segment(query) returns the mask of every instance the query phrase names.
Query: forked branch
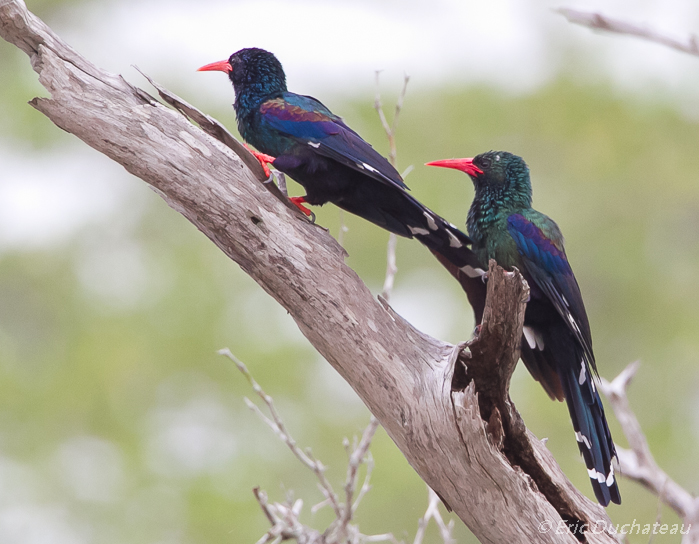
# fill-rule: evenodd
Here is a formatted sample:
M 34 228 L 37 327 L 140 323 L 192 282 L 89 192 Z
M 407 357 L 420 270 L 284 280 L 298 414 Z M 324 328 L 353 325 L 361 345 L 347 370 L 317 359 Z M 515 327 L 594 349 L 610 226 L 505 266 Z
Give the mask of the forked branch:
M 620 476 L 635 481 L 648 489 L 658 497 L 660 501 L 674 510 L 687 528 L 687 534 L 683 535 L 682 544 L 699 544 L 699 498 L 693 496 L 673 480 L 658 466 L 650 450 L 647 440 L 635 415 L 630 406 L 627 396 L 627 388 L 641 365 L 637 361 L 628 365 L 612 382 L 602 379 L 599 387 L 609 401 L 628 441 L 631 449 L 617 448 L 620 467 Z

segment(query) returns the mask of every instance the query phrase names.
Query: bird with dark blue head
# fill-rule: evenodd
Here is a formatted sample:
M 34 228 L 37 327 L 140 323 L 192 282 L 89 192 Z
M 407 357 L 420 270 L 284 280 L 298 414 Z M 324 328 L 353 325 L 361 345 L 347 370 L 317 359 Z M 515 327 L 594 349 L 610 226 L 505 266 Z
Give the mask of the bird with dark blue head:
M 599 502 L 605 506 L 612 502 L 619 504 L 621 500 L 612 463 L 616 453 L 595 382 L 597 372 L 589 323 L 579 287 L 565 253 L 563 235 L 553 220 L 532 208 L 532 191 L 529 168 L 521 157 L 504 151 L 491 151 L 472 158 L 435 161 L 427 165 L 457 169 L 467 173 L 473 181 L 475 194 L 467 219 L 467 231 L 473 242 L 472 249 L 481 265 L 461 282 L 465 289 L 483 284 L 475 277 L 487 269 L 489 259 L 494 259 L 502 268 L 520 270 L 530 287 L 530 295 L 525 314 L 521 357 L 533 377 L 539 381 L 552 398 L 566 400 L 580 451 L 585 461 L 595 494 Z M 473 306 L 479 323 L 483 312 L 483 305 Z
M 399 173 L 386 159 L 319 101 L 309 96 L 299 95 L 288 91 L 283 66 L 272 53 L 258 48 L 245 48 L 231 55 L 229 59 L 200 67 L 200 71 L 222 71 L 227 73 L 233 85 L 236 97 L 234 105 L 239 131 L 244 140 L 264 154 L 261 161 L 270 163 L 278 170 L 288 175 L 304 187 L 307 195 L 292 199 L 305 213 L 303 204 L 320 205 L 330 202 L 389 231 L 408 238 L 415 237 L 431 250 L 440 254 L 449 261 L 462 266 L 474 258 L 467 246 L 471 242 L 465 234 L 412 197 Z

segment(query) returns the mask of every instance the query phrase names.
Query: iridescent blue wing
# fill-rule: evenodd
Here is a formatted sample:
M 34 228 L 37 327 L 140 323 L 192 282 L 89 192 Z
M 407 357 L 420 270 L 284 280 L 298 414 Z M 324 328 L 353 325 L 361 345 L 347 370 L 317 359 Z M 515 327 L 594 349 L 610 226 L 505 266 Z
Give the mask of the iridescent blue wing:
M 613 461 L 616 453 L 599 395 L 594 384 L 594 377 L 590 375 L 590 368 L 596 372 L 589 325 L 579 288 L 564 251 L 562 235 L 554 222 L 541 214 L 532 214 L 533 221 L 520 214 L 508 216 L 508 231 L 514 240 L 524 268 L 523 272 L 550 301 L 565 325 L 557 325 L 553 321 L 541 329 L 541 323 L 533 323 L 524 330 L 529 354 L 528 365 L 539 371 L 541 379 L 551 379 L 546 373 L 553 369 L 559 378 L 561 390 L 566 398 L 580 452 L 584 458 L 596 497 L 605 506 L 610 502 L 621 503 L 620 493 L 614 476 Z M 556 383 L 549 381 L 549 392 L 555 394 Z M 566 328 L 572 335 L 569 341 L 565 337 Z
M 262 122 L 282 134 L 308 146 L 317 153 L 332 159 L 383 183 L 404 189 L 408 189 L 398 172 L 391 166 L 389 162 L 338 117 L 331 113 L 322 103 L 311 97 L 285 92 L 282 97 L 264 102 L 260 108 Z
M 520 214 L 514 214 L 508 217 L 508 230 L 514 241 L 525 266 L 526 272 L 549 299 L 583 349 L 585 357 L 590 366 L 596 371 L 589 323 L 578 284 L 566 256 L 563 246 L 563 239 L 555 223 L 546 216 L 540 215 L 540 227 Z

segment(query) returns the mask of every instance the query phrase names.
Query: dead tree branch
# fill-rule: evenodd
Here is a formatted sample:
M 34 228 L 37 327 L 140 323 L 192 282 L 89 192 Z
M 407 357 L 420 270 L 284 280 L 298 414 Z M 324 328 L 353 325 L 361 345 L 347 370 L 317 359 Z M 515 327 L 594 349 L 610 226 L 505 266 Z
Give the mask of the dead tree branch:
M 271 419 L 264 414 L 253 402 L 245 397 L 246 405 L 262 419 L 289 448 L 297 459 L 315 474 L 319 482 L 319 487 L 327 502 L 331 505 L 336 516 L 339 520 L 345 516 L 344 512 L 337 495 L 325 475 L 326 467 L 308 451 L 303 451 L 295 442 L 277 411 L 272 398 L 266 394 L 252 376 L 245 365 L 240 361 L 226 348 L 218 352 L 231 359 L 239 370 L 248 380 L 254 391 L 264 402 L 270 414 Z
M 641 427 L 630 407 L 627 396 L 627 389 L 639 367 L 639 363 L 635 362 L 628 365 L 611 383 L 602 378 L 600 388 L 610 402 L 630 446 L 628 450 L 617 446 L 617 454 L 619 461 L 619 472 L 622 477 L 635 481 L 645 487 L 658 497 L 659 501 L 673 509 L 683 521 L 683 528 L 687 525 L 687 534 L 683 533 L 682 544 L 699 544 L 699 498 L 693 496 L 668 476 L 656 463 Z M 557 11 L 566 17 L 570 22 L 588 27 L 592 29 L 632 36 L 663 45 L 694 56 L 699 56 L 699 46 L 696 35 L 691 35 L 685 42 L 661 34 L 651 29 L 607 17 L 597 13 L 580 11 L 568 8 L 562 8 Z
M 599 13 L 582 11 L 569 8 L 559 8 L 557 11 L 567 18 L 569 22 L 587 27 L 592 29 L 606 32 L 632 36 L 660 44 L 691 55 L 699 56 L 699 46 L 696 35 L 692 35 L 685 41 L 667 36 L 648 28 L 605 16 Z
M 245 398 L 247 406 L 259 416 L 290 449 L 296 458 L 314 473 L 325 500 L 313 507 L 313 513 L 326 504 L 332 505 L 336 517 L 322 533 L 300 522 L 300 516 L 304 501 L 288 498 L 286 503 L 270 503 L 265 492 L 256 487 L 253 492 L 262 510 L 272 526 L 257 544 L 264 544 L 280 539 L 294 539 L 300 544 L 361 544 L 369 542 L 390 542 L 398 544 L 397 539 L 390 533 L 374 535 L 364 535 L 352 522 L 360 502 L 370 488 L 370 480 L 373 469 L 373 460 L 369 451 L 372 440 L 379 425 L 378 421 L 373 415 L 360 440 L 355 439 L 352 446 L 347 438 L 343 442 L 349 457 L 345 485 L 345 503 L 340 503 L 337 494 L 325 476 L 325 466 L 311 454 L 310 448 L 303 451 L 293 439 L 275 406 L 273 399 L 260 386 L 252 376 L 246 366 L 227 349 L 223 349 L 218 352 L 231 359 L 250 384 L 253 390 L 266 406 L 270 416 L 266 416 L 256 404 Z M 434 520 L 444 544 L 455 544 L 452 534 L 454 522 L 445 523 L 439 511 L 440 500 L 438 495 L 428 487 L 428 506 L 425 513 L 418 523 L 418 528 L 413 544 L 422 544 L 429 521 Z M 366 465 L 366 473 L 359 493 L 355 496 L 359 478 L 359 472 L 362 465 Z
M 276 409 L 273 399 L 260 386 L 252 376 L 244 363 L 239 360 L 226 348 L 218 352 L 231 359 L 239 370 L 247 379 L 255 392 L 265 405 L 270 416 L 266 416 L 260 408 L 249 399 L 245 398 L 247 406 L 260 417 L 289 448 L 296 458 L 316 475 L 321 493 L 326 498 L 320 505 L 331 504 L 336 518 L 323 533 L 305 525 L 299 520 L 303 503 L 300 499 L 292 502 L 290 498 L 286 504 L 278 503 L 270 504 L 265 493 L 258 488 L 253 490 L 257 500 L 272 526 L 258 542 L 262 544 L 279 538 L 286 539 L 296 539 L 299 544 L 361 544 L 362 542 L 395 541 L 394 537 L 389 534 L 368 536 L 360 533 L 359 528 L 352 524 L 353 517 L 360 502 L 369 487 L 369 481 L 373 466 L 373 462 L 368 451 L 374 435 L 378 427 L 378 421 L 373 416 L 359 441 L 351 448 L 347 439 L 345 444 L 349 457 L 345 488 L 345 502 L 341 503 L 335 491 L 325 475 L 325 466 L 311 453 L 310 449 L 302 450 L 294 440 Z M 364 463 L 367 467 L 365 479 L 359 494 L 355 499 L 355 493 L 359 476 L 359 469 Z
M 637 482 L 658 496 L 659 500 L 674 510 L 688 528 L 688 534 L 683 536 L 682 544 L 699 544 L 699 498 L 693 496 L 668 476 L 656 463 L 641 427 L 629 404 L 627 390 L 640 365 L 638 361 L 628 365 L 611 383 L 604 379 L 601 380 L 600 388 L 609 401 L 628 441 L 631 449 L 617 448 L 621 476 Z
M 26 52 L 50 98 L 36 98 L 30 103 L 59 126 L 124 166 L 126 170 L 144 180 L 174 209 L 187 218 L 287 310 L 312 345 L 354 389 L 424 481 L 451 507 L 481 542 L 507 543 L 555 542 L 578 543 L 565 524 L 610 525 L 604 510 L 573 488 L 542 443 L 527 431 L 508 396 L 507 385 L 518 354 L 526 296 L 524 283 L 519 273 L 509 273 L 490 265 L 487 304 L 481 336 L 469 345 L 471 357 L 460 349 L 422 334 L 385 305 L 380 304 L 344 261 L 344 251 L 330 235 L 291 208 L 272 183 L 264 183 L 239 146 L 215 137 L 122 78 L 97 68 L 60 39 L 19 0 L 0 0 L 0 36 Z M 584 535 L 588 543 L 616 541 L 609 531 L 588 532 Z M 563 525 L 563 532 L 541 529 Z

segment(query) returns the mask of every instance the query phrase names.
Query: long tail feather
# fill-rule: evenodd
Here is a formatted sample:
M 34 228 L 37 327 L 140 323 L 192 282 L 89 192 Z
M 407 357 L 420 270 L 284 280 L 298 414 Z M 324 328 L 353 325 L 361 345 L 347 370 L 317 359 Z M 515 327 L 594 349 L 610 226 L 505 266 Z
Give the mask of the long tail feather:
M 561 374 L 561 380 L 579 448 L 586 464 L 596 498 L 602 506 L 607 506 L 610 501 L 620 505 L 621 499 L 614 472 L 612 460 L 617 455 L 606 420 L 602 404 L 587 363 L 581 356 L 579 364 L 568 368 Z

